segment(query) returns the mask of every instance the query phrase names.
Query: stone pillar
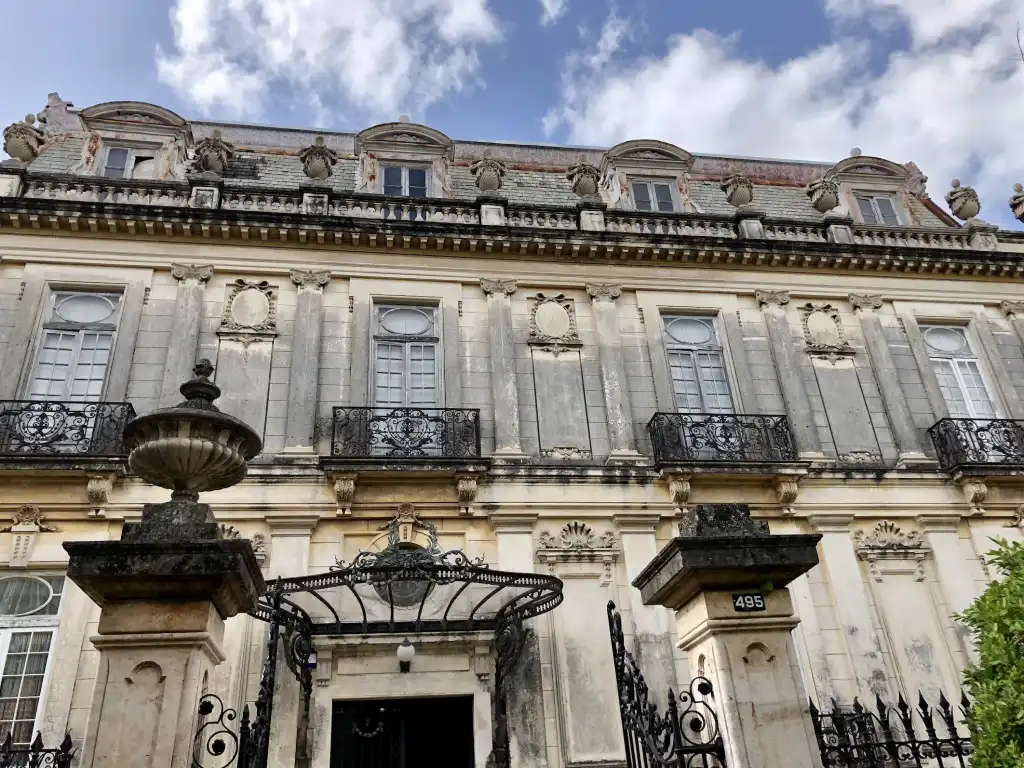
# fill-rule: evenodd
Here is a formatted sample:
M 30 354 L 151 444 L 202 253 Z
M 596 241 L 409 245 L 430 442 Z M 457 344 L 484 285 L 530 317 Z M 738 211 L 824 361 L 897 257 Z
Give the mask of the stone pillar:
M 204 287 L 213 274 L 214 268 L 210 265 L 198 266 L 194 265 L 172 264 L 171 274 L 178 284 L 175 301 L 173 321 L 169 337 L 159 403 L 161 408 L 173 406 L 181 400 L 178 389 L 181 383 L 188 379 L 195 361 L 204 306 Z
M 587 283 L 585 288 L 591 298 L 597 336 L 601 377 L 607 415 L 610 451 L 606 464 L 635 463 L 646 460 L 636 449 L 628 387 L 615 300 L 621 293 L 621 286 L 617 285 Z
M 900 456 L 900 462 L 926 461 L 910 410 L 885 336 L 881 318 L 877 311 L 883 304 L 881 296 L 850 294 L 849 300 L 858 318 L 875 379 L 878 385 L 886 412 Z
M 872 613 L 861 569 L 849 530 L 853 515 L 832 514 L 828 515 L 813 515 L 808 519 L 816 531 L 822 534 L 820 548 L 833 592 L 837 610 L 857 681 L 857 690 L 851 693 L 864 701 L 873 701 L 876 695 L 888 697 L 888 681 L 879 640 L 873 629 Z
M 960 515 L 922 514 L 916 517 L 934 557 L 938 578 L 947 602 L 947 607 L 951 613 L 962 613 L 980 595 L 976 588 L 975 574 L 969 566 L 968 554 L 961 542 L 959 535 Z M 973 664 L 978 658 L 974 640 L 968 629 L 957 621 L 953 623 L 960 640 L 962 649 Z
M 679 534 L 634 581 L 646 605 L 662 605 L 675 611 L 679 647 L 687 652 L 714 687 L 711 705 L 716 710 L 729 768 L 815 768 L 820 765 L 819 750 L 808 712 L 807 695 L 802 682 L 792 634 L 798 623 L 786 585 L 817 564 L 816 535 L 769 535 L 766 522 L 752 520 L 746 505 L 699 505 L 685 514 Z
M 298 288 L 295 317 L 292 336 L 292 349 L 289 380 L 284 449 L 284 453 L 314 454 L 314 429 L 316 417 L 322 320 L 323 291 L 330 279 L 330 273 L 326 271 L 291 270 L 290 279 Z
M 521 446 L 519 404 L 515 366 L 512 320 L 511 296 L 515 293 L 518 284 L 513 280 L 499 280 L 481 279 L 480 284 L 487 298 L 491 371 L 491 383 L 493 404 L 495 445 L 493 455 L 496 460 L 517 463 L 529 461 Z
M 653 697 L 660 707 L 666 705 L 665 697 L 669 689 L 677 690 L 672 641 L 672 632 L 669 613 L 662 607 L 645 605 L 638 590 L 630 589 L 629 594 L 629 608 L 633 616 L 635 644 L 634 652 L 642 669 Z M 622 513 L 612 517 L 619 533 L 624 563 L 628 580 L 631 584 L 657 555 L 656 528 L 660 516 L 655 513 Z
M 824 458 L 803 376 L 803 368 L 794 346 L 789 322 L 785 313 L 785 306 L 791 301 L 788 291 L 756 290 L 755 297 L 762 309 L 776 370 L 779 378 L 787 414 L 801 459 Z
M 1002 301 L 1000 307 L 1010 322 L 1023 347 L 1024 345 L 1024 301 Z

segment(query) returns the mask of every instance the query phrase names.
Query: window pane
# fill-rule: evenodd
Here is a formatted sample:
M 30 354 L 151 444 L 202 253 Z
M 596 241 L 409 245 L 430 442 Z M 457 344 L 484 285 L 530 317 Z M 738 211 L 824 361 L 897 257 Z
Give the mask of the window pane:
M 674 205 L 669 184 L 653 184 L 659 212 L 670 212 L 674 211 Z
M 699 352 L 697 356 L 699 367 L 700 382 L 706 411 L 713 413 L 732 413 L 733 407 L 723 359 L 721 353 L 717 352 Z
M 880 223 L 871 202 L 871 198 L 857 197 L 857 201 L 862 218 L 864 223 L 874 225 Z
M 50 599 L 50 587 L 44 580 L 24 577 L 13 577 L 0 580 L 0 615 L 7 616 L 23 616 L 37 613 L 46 606 Z
M 410 168 L 407 170 L 408 178 L 408 195 L 415 197 L 426 197 L 427 187 L 427 173 L 425 169 Z
M 432 316 L 423 310 L 409 307 L 405 308 L 399 308 L 383 309 L 380 314 L 380 327 L 384 333 L 402 336 L 423 335 L 432 329 Z
M 972 416 L 983 418 L 992 418 L 996 416 L 995 410 L 981 374 L 980 367 L 976 360 L 957 360 L 955 362 L 963 382 L 967 401 Z
M 124 148 L 110 148 L 107 153 L 104 171 L 104 176 L 110 178 L 124 178 L 128 155 L 128 150 Z
M 62 398 L 67 396 L 66 387 L 70 365 L 72 360 L 77 337 L 75 332 L 46 331 L 41 342 L 41 346 L 31 384 L 29 394 L 31 400 L 44 400 L 50 398 Z
M 401 344 L 378 343 L 375 364 L 375 404 L 380 405 L 386 405 L 399 406 L 404 405 L 404 350 Z
M 116 311 L 116 305 L 110 298 L 102 294 L 79 293 L 81 294 L 59 295 L 55 297 L 54 308 L 54 318 L 61 321 L 84 324 L 112 321 L 114 315 Z
M 953 361 L 933 358 L 931 363 L 943 397 L 951 416 L 955 418 L 966 418 L 971 416 L 966 402 L 966 398 L 953 369 Z
M 31 738 L 42 692 L 48 654 L 52 640 L 52 630 L 13 632 L 10 637 L 9 647 L 0 684 L 0 734 L 12 733 L 14 743 L 27 744 Z
M 883 224 L 890 226 L 896 226 L 900 224 L 893 202 L 890 198 L 880 197 L 874 199 L 877 207 Z
M 669 355 L 672 378 L 677 407 L 680 412 L 702 412 L 700 393 L 693 354 L 688 352 L 674 352 Z
M 423 407 L 434 407 L 437 402 L 436 373 L 436 348 L 434 344 L 409 344 L 409 391 L 408 404 Z
M 652 207 L 649 188 L 646 183 L 635 182 L 631 184 L 634 201 L 634 209 L 640 211 L 651 211 Z
M 385 195 L 403 195 L 402 184 L 402 167 L 386 166 L 383 170 L 383 190 Z

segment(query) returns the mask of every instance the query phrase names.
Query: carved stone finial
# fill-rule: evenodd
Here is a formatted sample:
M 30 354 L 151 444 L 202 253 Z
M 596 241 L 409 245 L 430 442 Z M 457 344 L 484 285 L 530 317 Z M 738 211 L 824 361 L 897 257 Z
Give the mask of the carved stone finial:
M 725 192 L 728 202 L 736 208 L 741 208 L 751 203 L 753 199 L 753 185 L 749 178 L 736 173 L 732 173 L 723 179 L 720 185 L 721 189 Z
M 500 280 L 481 278 L 480 283 L 482 289 L 485 295 L 499 294 L 500 295 L 510 296 L 516 292 L 517 288 L 517 284 L 515 280 Z
M 861 311 L 868 312 L 882 308 L 883 300 L 880 295 L 862 294 L 850 294 L 848 299 L 855 312 Z
M 484 195 L 496 192 L 503 186 L 503 178 L 507 169 L 504 163 L 491 157 L 490 150 L 485 150 L 481 159 L 473 163 L 470 167 L 470 172 L 475 178 L 475 184 L 478 190 Z
M 835 180 L 827 177 L 822 177 L 812 181 L 806 186 L 805 191 L 811 201 L 812 205 L 818 212 L 823 214 L 836 208 L 839 204 L 839 187 Z
M 1024 186 L 1020 183 L 1016 183 L 1013 188 L 1014 192 L 1013 196 L 1009 199 L 1008 203 L 1015 218 L 1024 223 Z
M 44 142 L 43 132 L 35 127 L 35 116 L 29 113 L 23 122 L 15 122 L 3 130 L 4 143 L 3 148 L 5 152 L 13 158 L 24 163 L 31 163 L 38 155 Z
M 580 154 L 575 165 L 569 168 L 566 173 L 566 177 L 570 182 L 574 193 L 582 199 L 596 199 L 601 178 L 600 170 L 586 160 L 585 155 Z
M 222 140 L 220 130 L 214 130 L 212 137 L 203 139 L 196 144 L 194 166 L 200 170 L 222 176 L 227 169 L 230 161 L 234 155 L 234 146 Z
M 951 190 L 944 196 L 952 213 L 958 218 L 965 221 L 976 217 L 980 213 L 981 205 L 977 192 L 971 187 L 962 187 L 959 179 L 953 179 L 951 183 Z
M 613 300 L 621 295 L 621 285 L 613 284 L 587 283 L 585 286 L 587 293 L 592 299 L 606 299 Z
M 781 307 L 787 305 L 790 301 L 790 295 L 788 291 L 780 290 L 763 290 L 759 289 L 755 291 L 755 299 L 760 307 Z
M 171 265 L 171 274 L 174 279 L 180 282 L 192 280 L 201 283 L 207 282 L 212 276 L 215 268 L 211 265 L 188 265 L 175 263 Z
M 329 283 L 330 279 L 330 271 L 303 270 L 293 269 L 290 272 L 290 278 L 293 284 L 297 285 L 301 289 L 310 289 L 314 290 L 321 289 Z
M 316 180 L 324 180 L 332 175 L 332 167 L 337 163 L 338 157 L 337 153 L 326 146 L 324 136 L 317 136 L 313 145 L 305 148 L 299 153 L 299 158 L 303 164 L 304 173 L 308 178 Z

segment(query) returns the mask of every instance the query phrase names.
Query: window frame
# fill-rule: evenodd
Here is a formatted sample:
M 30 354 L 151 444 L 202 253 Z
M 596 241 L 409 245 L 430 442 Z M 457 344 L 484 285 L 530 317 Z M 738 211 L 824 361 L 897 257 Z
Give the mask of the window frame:
M 159 155 L 160 145 L 149 145 L 142 143 L 134 143 L 115 141 L 103 141 L 103 159 L 98 168 L 98 176 L 113 180 L 133 180 L 133 174 L 136 163 L 140 156 L 155 161 Z M 124 150 L 126 154 L 125 166 L 121 176 L 108 176 L 106 172 L 109 165 L 109 157 L 112 150 Z
M 852 194 L 856 216 L 860 223 L 870 226 L 907 226 L 905 216 L 902 212 L 902 206 L 896 193 L 888 190 L 875 190 L 853 189 Z M 896 219 L 896 224 L 886 224 L 877 204 L 877 199 L 885 199 L 889 201 Z M 861 198 L 869 200 L 876 222 L 866 222 L 860 206 Z
M 399 168 L 402 173 L 402 192 L 401 197 L 413 197 L 413 199 L 429 199 L 431 195 L 431 170 L 429 166 L 418 163 L 396 162 L 381 161 L 380 165 L 379 178 L 379 193 L 385 195 L 385 173 L 387 168 Z M 411 169 L 424 171 L 425 177 L 424 189 L 425 193 L 423 197 L 414 197 L 409 194 L 409 173 Z
M 681 212 L 681 207 L 677 191 L 674 183 L 675 179 L 666 177 L 627 175 L 627 182 L 629 189 L 629 196 L 632 207 L 635 212 L 660 214 L 677 213 Z M 660 184 L 668 187 L 672 207 L 672 211 L 663 211 L 656 209 L 646 211 L 636 208 L 636 198 L 633 188 L 633 184 L 642 184 L 647 186 L 652 203 L 657 203 L 654 185 Z
M 971 332 L 970 324 L 945 321 L 933 321 L 923 320 L 918 323 L 927 356 L 932 365 L 932 373 L 938 384 L 938 375 L 935 371 L 934 364 L 937 360 L 951 363 L 950 367 L 969 414 L 965 416 L 955 416 L 950 412 L 950 418 L 960 418 L 980 420 L 1005 418 L 1003 406 L 997 390 L 992 386 L 986 364 L 978 350 L 978 345 Z M 979 378 L 992 409 L 993 415 L 978 415 L 975 411 L 975 404 L 967 395 L 968 390 L 958 360 L 967 363 L 972 362 L 976 365 Z M 957 329 L 962 332 L 967 345 L 968 353 L 953 352 L 945 353 L 932 347 L 928 342 L 928 331 L 934 328 L 946 328 Z M 951 404 L 943 398 L 948 412 Z M 939 382 L 940 394 L 942 388 Z
M 737 409 L 738 399 L 738 388 L 732 369 L 729 351 L 724 339 L 719 313 L 662 309 L 659 313 L 663 348 L 667 359 L 670 386 L 673 400 L 673 411 L 677 413 L 698 414 L 736 415 L 741 412 Z M 709 351 L 720 355 L 730 403 L 730 411 L 710 410 L 707 403 L 708 395 L 704 390 L 703 381 L 700 375 L 699 355 L 701 351 Z M 685 353 L 691 355 L 700 402 L 700 409 L 695 411 L 681 409 L 678 395 L 675 390 L 672 357 L 674 353 Z M 669 341 L 668 326 L 672 320 L 686 318 L 704 321 L 710 323 L 714 337 L 714 343 L 698 345 Z
M 368 396 L 370 407 L 376 410 L 389 410 L 399 408 L 443 409 L 445 405 L 444 353 L 441 305 L 437 300 L 385 299 L 373 300 L 371 307 L 370 351 Z M 402 344 L 404 351 L 403 362 L 404 368 L 403 401 L 401 405 L 391 404 L 377 405 L 378 348 L 381 343 L 390 344 Z M 410 383 L 411 369 L 409 357 L 409 347 L 415 343 L 433 344 L 435 352 L 434 364 L 435 370 L 435 397 L 433 405 L 408 403 L 408 396 L 412 389 Z M 414 309 L 431 313 L 434 332 L 430 335 L 418 336 L 391 335 L 379 332 L 380 318 L 385 311 L 403 308 Z

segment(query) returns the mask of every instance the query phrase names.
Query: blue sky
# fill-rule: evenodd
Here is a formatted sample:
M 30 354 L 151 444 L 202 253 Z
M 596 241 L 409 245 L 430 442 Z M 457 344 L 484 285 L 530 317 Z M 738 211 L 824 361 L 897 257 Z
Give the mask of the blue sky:
M 1014 182 L 1024 178 L 1020 136 L 1024 136 L 1024 68 L 1013 41 L 1016 19 L 1024 20 L 1024 0 L 617 0 L 91 0 L 6 4 L 0 62 L 8 73 L 0 101 L 3 125 L 41 107 L 53 89 L 79 107 L 108 100 L 133 99 L 159 103 L 185 116 L 353 130 L 406 113 L 455 137 L 600 145 L 632 138 L 659 137 L 696 152 L 822 160 L 841 160 L 853 145 L 898 162 L 915 161 L 930 178 L 929 193 L 940 202 L 955 175 L 982 195 L 982 219 L 1017 227 L 1006 204 Z

